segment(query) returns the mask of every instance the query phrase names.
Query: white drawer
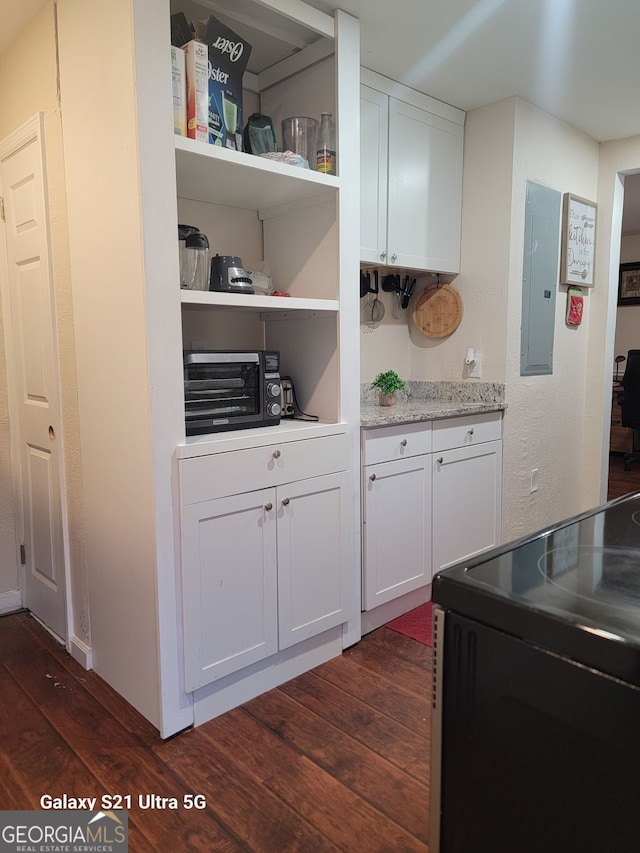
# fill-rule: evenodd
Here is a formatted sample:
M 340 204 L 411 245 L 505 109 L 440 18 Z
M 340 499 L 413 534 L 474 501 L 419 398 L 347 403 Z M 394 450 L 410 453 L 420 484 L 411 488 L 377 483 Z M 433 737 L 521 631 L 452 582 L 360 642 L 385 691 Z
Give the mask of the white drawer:
M 362 464 L 367 465 L 396 460 L 429 453 L 431 449 L 431 422 L 419 422 L 417 423 L 363 430 L 362 451 Z
M 433 421 L 433 452 L 462 447 L 470 446 L 488 441 L 501 439 L 501 412 L 486 413 Z
M 349 437 L 345 434 L 270 445 L 181 460 L 179 464 L 182 505 L 186 505 L 216 498 L 274 486 L 349 469 Z

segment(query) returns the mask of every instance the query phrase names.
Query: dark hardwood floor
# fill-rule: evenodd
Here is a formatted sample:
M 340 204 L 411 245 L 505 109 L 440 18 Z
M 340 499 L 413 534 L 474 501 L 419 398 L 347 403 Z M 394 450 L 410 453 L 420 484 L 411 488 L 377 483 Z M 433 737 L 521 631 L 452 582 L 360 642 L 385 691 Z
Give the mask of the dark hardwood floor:
M 620 453 L 610 453 L 609 460 L 608 501 L 632 492 L 640 491 L 640 460 L 631 464 L 629 472 L 624 472 L 624 455 Z
M 0 809 L 39 809 L 42 794 L 99 798 L 106 794 L 132 794 L 133 804 L 129 811 L 130 851 L 246 851 L 320 853 L 328 851 L 404 853 L 428 850 L 431 649 L 387 628 L 377 629 L 340 657 L 208 723 L 163 742 L 154 729 L 95 673 L 84 671 L 26 612 L 0 617 Z M 142 809 L 137 797 L 148 793 L 179 800 L 180 808 Z M 206 809 L 184 809 L 183 798 L 191 793 L 206 798 Z

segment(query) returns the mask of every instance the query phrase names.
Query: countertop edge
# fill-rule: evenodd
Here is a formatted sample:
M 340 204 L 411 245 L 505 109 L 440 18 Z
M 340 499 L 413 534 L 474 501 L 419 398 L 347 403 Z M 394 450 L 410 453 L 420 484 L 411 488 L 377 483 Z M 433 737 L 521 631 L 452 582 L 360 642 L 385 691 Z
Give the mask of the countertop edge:
M 360 424 L 362 428 L 435 420 L 469 415 L 491 413 L 503 411 L 507 408 L 507 404 L 503 402 L 479 402 L 475 403 L 431 400 L 418 401 L 413 399 L 410 403 L 404 403 L 391 407 L 385 407 L 374 404 L 362 404 Z

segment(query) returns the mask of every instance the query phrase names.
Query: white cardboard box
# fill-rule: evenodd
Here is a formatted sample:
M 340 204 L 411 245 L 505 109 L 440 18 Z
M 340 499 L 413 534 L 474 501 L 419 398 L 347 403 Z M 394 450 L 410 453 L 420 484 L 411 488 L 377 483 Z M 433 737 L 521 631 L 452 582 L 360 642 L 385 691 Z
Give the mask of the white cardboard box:
M 208 142 L 208 46 L 198 41 L 193 40 L 184 46 L 187 94 L 187 137 L 204 142 Z
M 177 135 L 186 136 L 187 130 L 186 82 L 185 69 L 185 53 L 182 48 L 171 46 L 171 56 L 173 99 L 174 133 Z

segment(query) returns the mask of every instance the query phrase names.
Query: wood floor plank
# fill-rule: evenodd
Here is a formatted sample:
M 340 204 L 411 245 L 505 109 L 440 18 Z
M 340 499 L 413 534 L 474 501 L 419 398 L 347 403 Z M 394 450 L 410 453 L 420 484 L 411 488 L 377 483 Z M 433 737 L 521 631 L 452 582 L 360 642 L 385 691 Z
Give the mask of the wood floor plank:
M 371 667 L 344 653 L 341 657 L 328 661 L 315 669 L 313 673 L 363 701 L 427 738 L 430 738 L 430 713 L 425 711 L 425 697 L 418 694 L 416 690 L 406 691 L 387 679 L 379 677 L 378 672 L 372 672 Z M 425 673 L 420 670 L 422 679 Z
M 27 613 L 0 618 L 0 807 L 38 808 L 41 794 L 101 797 L 102 793 L 147 793 L 170 797 L 186 792 L 205 795 L 208 808 L 202 812 L 132 808 L 129 817 L 131 853 L 148 853 L 160 849 L 230 853 L 331 853 L 342 850 L 354 853 L 427 851 L 426 832 L 419 820 L 418 791 L 428 789 L 418 760 L 412 766 L 409 754 L 414 739 L 429 743 L 423 683 L 430 676 L 422 648 L 398 634 L 395 642 L 376 636 L 371 654 L 346 655 L 320 667 L 299 685 L 265 694 L 261 720 L 248 706 L 163 742 L 156 731 L 95 673 L 88 673 Z M 415 684 L 412 690 L 388 680 L 395 664 L 403 669 L 407 680 L 413 666 Z M 386 766 L 388 800 L 384 803 L 385 785 L 376 781 L 375 770 Z M 400 804 L 403 779 L 410 796 Z M 403 725 L 411 729 L 411 738 L 404 744 Z M 357 740 L 358 726 L 369 732 Z
M 144 825 L 147 838 L 160 847 L 164 839 L 172 837 L 178 849 L 207 849 L 210 844 L 214 850 L 233 851 L 238 849 L 236 843 L 215 820 L 212 814 L 198 810 L 184 810 L 184 798 L 186 794 L 198 793 L 161 763 L 153 753 L 149 754 L 146 745 L 125 729 L 99 705 L 87 691 L 60 666 L 46 648 L 36 648 L 29 659 L 9 666 L 13 675 L 45 715 L 59 734 L 108 792 L 133 797 L 130 813 L 138 824 Z M 153 820 L 149 820 L 149 813 L 139 806 L 138 795 L 152 794 L 178 800 L 179 808 L 163 808 L 153 811 Z
M 346 651 L 344 655 L 359 663 L 363 663 L 376 672 L 377 676 L 382 678 L 420 698 L 427 697 L 427 701 L 431 702 L 431 677 L 426 671 L 409 661 L 395 657 L 372 645 L 360 643 Z
M 428 776 L 420 782 L 377 753 L 374 746 L 368 748 L 343 731 L 342 720 L 336 719 L 334 725 L 329 721 L 337 705 L 329 701 L 325 716 L 318 713 L 317 694 L 306 683 L 295 689 L 296 679 L 281 690 L 273 690 L 245 704 L 243 709 L 286 743 L 300 751 L 367 802 L 424 842 L 428 842 L 428 805 L 429 797 Z M 397 725 L 394 732 L 387 730 L 386 745 L 393 749 L 400 738 Z M 366 723 L 371 714 L 369 708 L 363 721 L 361 738 L 366 741 L 366 731 L 372 728 Z M 421 772 L 429 767 L 423 756 L 419 761 Z M 303 703 L 310 696 L 312 711 Z M 426 745 L 423 740 L 418 746 L 425 752 Z M 402 734 L 411 735 L 408 730 Z
M 225 761 L 250 770 L 260 782 L 284 801 L 296 812 L 332 841 L 338 849 L 352 850 L 355 841 L 366 830 L 369 853 L 385 850 L 424 851 L 425 845 L 401 827 L 360 798 L 304 755 L 291 748 L 242 709 L 237 709 L 213 721 L 216 725 L 207 724 L 205 735 L 214 751 Z
M 417 732 L 322 679 L 313 672 L 309 672 L 281 686 L 280 690 L 355 740 L 368 750 L 375 752 L 423 784 L 429 784 L 429 763 L 428 759 L 430 740 L 424 731 Z M 428 715 L 429 711 L 425 704 L 424 714 Z
M 194 788 L 207 796 L 207 802 L 218 818 L 252 853 L 273 853 L 278 850 L 284 853 L 335 853 L 337 847 L 256 778 L 251 769 L 220 755 L 220 750 L 215 748 L 215 736 L 211 739 L 206 733 L 212 731 L 213 720 L 194 730 L 188 731 L 156 748 L 158 755 L 177 773 Z
M 431 648 L 397 631 L 382 627 L 366 635 L 367 644 L 383 649 L 387 652 L 409 661 L 431 672 L 432 666 L 433 653 Z

